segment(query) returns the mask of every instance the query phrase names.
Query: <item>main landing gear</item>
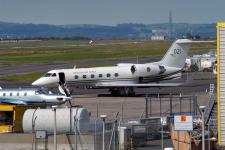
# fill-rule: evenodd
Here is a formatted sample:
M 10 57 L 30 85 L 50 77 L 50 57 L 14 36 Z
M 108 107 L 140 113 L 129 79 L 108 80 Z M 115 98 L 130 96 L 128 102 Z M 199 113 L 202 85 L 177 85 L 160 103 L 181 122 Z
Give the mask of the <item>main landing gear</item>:
M 133 87 L 121 87 L 117 88 L 112 88 L 108 91 L 110 91 L 112 96 L 135 96 L 135 92 Z

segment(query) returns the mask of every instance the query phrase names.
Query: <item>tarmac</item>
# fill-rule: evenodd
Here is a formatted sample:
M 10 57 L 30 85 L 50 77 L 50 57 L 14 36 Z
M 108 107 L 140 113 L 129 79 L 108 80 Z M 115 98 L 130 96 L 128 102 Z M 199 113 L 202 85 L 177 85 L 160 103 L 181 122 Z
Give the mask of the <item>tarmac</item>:
M 209 98 L 209 88 L 210 84 L 215 84 L 216 88 L 216 76 L 209 72 L 196 72 L 192 73 L 185 73 L 186 77 L 183 85 L 179 87 L 169 88 L 135 88 L 136 96 L 134 97 L 112 97 L 107 89 L 85 89 L 73 88 L 73 96 L 72 105 L 79 105 L 85 108 L 90 112 L 92 121 L 96 120 L 99 115 L 103 114 L 107 114 L 107 121 L 115 120 L 115 114 L 119 111 L 119 116 L 125 120 L 128 121 L 136 120 L 143 117 L 145 109 L 145 99 L 146 95 L 155 97 L 159 95 L 162 96 L 168 96 L 171 94 L 178 96 L 197 96 L 197 101 L 199 105 L 207 105 Z M 3 149 L 31 149 L 32 143 L 32 134 L 14 133 L 10 133 L 6 134 L 0 134 L 0 147 Z M 27 82 L 10 83 L 1 81 L 1 86 L 6 87 L 28 87 L 32 84 Z M 58 135 L 59 143 L 59 149 L 71 149 L 67 139 L 65 135 Z M 146 147 L 141 147 L 137 150 L 144 150 L 146 149 L 153 150 L 161 149 L 160 140 L 156 141 L 149 142 Z M 171 147 L 171 140 L 164 139 L 165 146 Z M 154 104 L 152 108 L 152 112 L 158 112 L 158 105 Z M 52 139 L 53 138 L 51 135 L 49 145 L 50 149 L 53 148 Z M 32 67 L 28 65 L 27 72 L 32 71 Z M 3 68 L 2 74 L 7 74 L 10 69 L 5 72 Z M 13 68 L 11 71 L 12 74 L 16 69 Z M 49 63 L 46 68 L 51 67 Z M 164 107 L 168 107 L 165 102 Z M 52 65 L 53 68 L 56 65 Z M 184 105 L 184 107 L 188 105 Z

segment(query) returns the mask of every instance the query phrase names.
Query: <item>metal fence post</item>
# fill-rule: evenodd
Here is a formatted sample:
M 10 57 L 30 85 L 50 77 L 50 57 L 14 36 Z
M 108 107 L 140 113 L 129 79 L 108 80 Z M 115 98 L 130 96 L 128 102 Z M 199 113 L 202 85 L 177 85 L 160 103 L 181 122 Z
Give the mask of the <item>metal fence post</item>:
M 178 132 L 178 141 L 177 139 L 178 143 L 178 150 L 180 150 L 180 131 L 176 131 Z
M 163 118 L 161 116 L 161 146 L 162 150 L 164 149 L 164 142 L 163 129 Z
M 123 121 L 124 115 L 123 117 L 124 113 L 123 110 L 124 112 L 124 105 L 123 107 L 124 103 L 122 103 L 122 107 L 121 110 L 122 108 L 121 112 L 122 110 L 121 115 L 122 113 L 121 117 L 121 121 Z
M 172 95 L 170 93 L 170 116 L 174 115 L 173 114 L 172 99 Z
M 180 103 L 180 115 L 182 112 L 182 97 L 180 95 L 179 99 Z
M 99 112 L 99 103 L 97 103 L 97 108 L 96 115 L 97 119 L 99 115 L 98 116 Z
M 208 128 L 208 149 L 210 150 L 210 125 L 211 119 L 209 117 Z
M 77 150 L 78 146 L 77 145 L 77 120 L 75 115 L 74 117 L 74 134 L 75 138 L 74 136 L 75 144 L 74 142 L 75 146 L 74 144 L 74 149 Z
M 146 94 L 145 101 L 145 118 L 148 118 L 148 96 Z
M 202 123 L 202 150 L 205 150 L 205 127 L 204 116 L 206 108 L 206 106 L 200 106 L 201 113 Z
M 150 108 L 150 116 L 152 116 L 152 100 L 153 99 L 149 98 Z
M 52 106 L 54 113 L 54 150 L 57 150 L 57 128 L 56 115 L 56 107 L 58 106 Z
M 118 121 L 116 118 L 115 123 L 115 129 L 114 133 L 115 131 L 114 136 L 114 150 L 118 150 L 118 144 L 119 146 L 118 141 Z
M 160 118 L 162 115 L 162 101 L 160 96 L 159 100 L 160 98 Z
M 97 146 L 96 147 L 97 143 L 97 135 L 96 131 L 97 129 L 96 125 L 97 121 L 98 117 L 95 121 L 95 127 L 94 140 L 94 150 L 98 149 L 96 148 Z
M 190 114 L 192 114 L 192 104 L 191 100 L 192 98 L 190 96 L 189 102 L 190 110 Z
M 38 109 L 35 109 L 32 115 L 32 132 L 33 136 L 32 145 L 32 150 L 36 150 L 37 149 L 36 142 L 36 137 L 35 126 L 35 122 L 37 118 L 37 116 L 34 117 L 35 112 L 40 108 L 36 108 Z
M 192 136 L 191 132 L 189 132 L 190 140 L 189 138 L 190 142 L 190 150 L 192 150 Z
M 192 96 L 193 104 L 193 115 L 196 116 L 197 114 L 197 97 L 196 96 Z

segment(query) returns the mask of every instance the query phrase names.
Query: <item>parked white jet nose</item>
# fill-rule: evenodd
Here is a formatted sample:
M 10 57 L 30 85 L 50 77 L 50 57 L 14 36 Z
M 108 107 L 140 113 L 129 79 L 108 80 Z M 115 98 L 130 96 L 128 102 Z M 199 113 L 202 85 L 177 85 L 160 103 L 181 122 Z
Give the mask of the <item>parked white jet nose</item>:
M 52 70 L 48 72 L 43 76 L 32 83 L 33 86 L 49 86 L 53 85 L 56 86 L 56 82 L 57 83 L 59 82 L 59 78 L 57 74 L 58 73 L 53 70 Z
M 38 79 L 31 84 L 34 86 L 43 86 L 50 85 L 55 83 L 57 82 L 53 79 L 51 79 L 47 77 L 42 77 Z

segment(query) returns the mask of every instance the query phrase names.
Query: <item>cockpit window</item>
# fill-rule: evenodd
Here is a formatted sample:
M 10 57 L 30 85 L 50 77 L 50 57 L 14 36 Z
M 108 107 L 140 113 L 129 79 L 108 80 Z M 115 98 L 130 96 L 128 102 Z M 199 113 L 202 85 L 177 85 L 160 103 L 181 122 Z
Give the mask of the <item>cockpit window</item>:
M 56 75 L 56 73 L 54 73 L 53 72 L 52 77 L 55 77 Z
M 36 91 L 35 92 L 36 95 L 41 94 L 48 94 L 48 92 L 44 90 L 41 89 Z
M 43 76 L 45 77 L 49 77 L 53 74 L 52 73 L 48 73 Z

